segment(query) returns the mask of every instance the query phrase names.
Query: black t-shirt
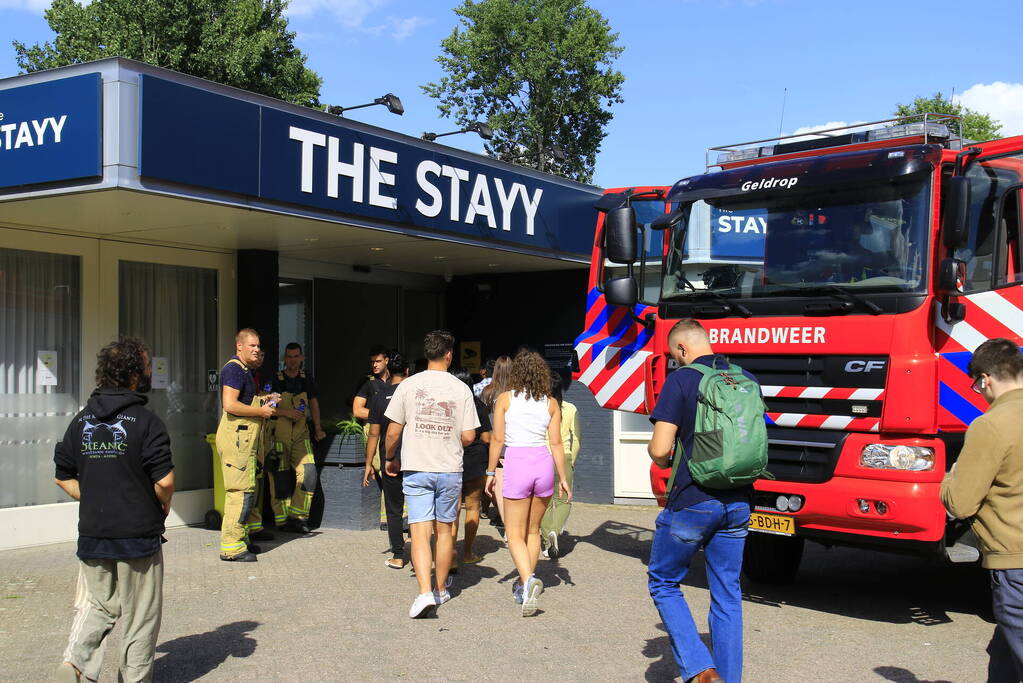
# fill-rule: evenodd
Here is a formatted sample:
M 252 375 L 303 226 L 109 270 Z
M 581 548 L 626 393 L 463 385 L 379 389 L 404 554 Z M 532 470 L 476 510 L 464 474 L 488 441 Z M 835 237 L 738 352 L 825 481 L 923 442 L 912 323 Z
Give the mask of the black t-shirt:
M 463 481 L 475 479 L 485 475 L 489 454 L 489 447 L 483 443 L 480 437 L 485 432 L 490 432 L 492 429 L 489 412 L 485 404 L 479 398 L 473 397 L 480 425 L 476 430 L 476 439 L 463 449 Z
M 386 448 L 385 439 L 388 426 L 392 421 L 385 416 L 385 412 L 397 388 L 397 384 L 386 383 L 376 379 L 383 385 L 369 400 L 368 406 L 369 410 L 368 423 L 380 425 L 379 452 L 382 463 L 386 457 Z M 400 456 L 401 443 L 400 436 L 395 452 L 396 457 Z
M 361 397 L 365 399 L 368 406 L 372 398 L 377 394 L 389 386 L 395 386 L 375 376 L 370 376 L 363 383 L 357 392 L 356 397 Z
M 283 393 L 289 393 L 295 395 L 299 394 L 305 391 L 307 395 L 307 399 L 312 399 L 317 398 L 317 387 L 314 378 L 307 373 L 302 378 L 301 374 L 294 377 L 289 377 L 285 371 L 280 374 L 275 374 L 272 383 L 272 388 L 274 392 Z M 279 377 L 283 375 L 283 382 Z

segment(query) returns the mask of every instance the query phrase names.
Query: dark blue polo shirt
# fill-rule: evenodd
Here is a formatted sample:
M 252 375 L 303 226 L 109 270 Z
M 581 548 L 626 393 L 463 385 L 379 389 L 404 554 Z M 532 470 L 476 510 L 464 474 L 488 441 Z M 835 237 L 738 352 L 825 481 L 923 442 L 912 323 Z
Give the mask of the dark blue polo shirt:
M 703 375 L 699 372 L 679 368 L 668 376 L 654 409 L 649 418 L 651 422 L 663 421 L 676 425 L 678 429 L 677 435 L 686 454 L 692 450 L 699 385 Z M 718 500 L 724 503 L 751 501 L 752 486 L 725 490 L 704 488 L 692 480 L 684 455 L 676 452 L 675 459 L 680 458 L 673 488 L 670 492 L 666 508 L 672 510 L 680 510 L 708 500 Z M 727 367 L 728 363 L 722 356 L 706 355 L 698 358 L 693 362 L 712 367 Z M 755 381 L 753 374 L 742 370 L 746 376 Z
M 245 405 L 251 405 L 257 391 L 255 380 L 251 371 L 238 365 L 232 360 L 239 360 L 237 356 L 233 356 L 231 360 L 222 368 L 220 378 L 221 382 L 221 386 L 228 386 L 239 390 L 238 400 Z

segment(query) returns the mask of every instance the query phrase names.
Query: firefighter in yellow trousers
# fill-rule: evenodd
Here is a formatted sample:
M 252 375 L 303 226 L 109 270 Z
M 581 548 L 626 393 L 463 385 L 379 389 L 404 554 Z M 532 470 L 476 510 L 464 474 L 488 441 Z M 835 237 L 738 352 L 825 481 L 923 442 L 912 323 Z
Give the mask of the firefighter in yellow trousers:
M 316 470 L 310 437 L 309 420 L 311 419 L 316 440 L 320 440 L 325 436 L 320 423 L 320 414 L 315 381 L 301 369 L 304 357 L 299 343 L 291 342 L 285 348 L 285 368 L 277 373 L 272 385 L 272 391 L 281 395 L 273 424 L 273 449 L 268 457 L 267 468 L 271 501 L 277 527 L 285 530 L 303 534 L 309 533 L 308 521 L 311 501 L 316 488 L 318 475 Z
M 221 369 L 221 392 L 222 412 L 216 438 L 217 449 L 220 457 L 225 491 L 225 498 L 221 532 L 220 558 L 225 561 L 254 562 L 256 556 L 250 543 L 247 527 L 253 525 L 257 518 L 256 506 L 259 481 L 258 474 L 261 445 L 261 432 L 267 419 L 275 414 L 274 401 L 280 398 L 273 395 L 257 398 L 258 390 L 251 371 L 259 364 L 260 342 L 258 333 L 246 327 L 236 335 L 236 354 Z

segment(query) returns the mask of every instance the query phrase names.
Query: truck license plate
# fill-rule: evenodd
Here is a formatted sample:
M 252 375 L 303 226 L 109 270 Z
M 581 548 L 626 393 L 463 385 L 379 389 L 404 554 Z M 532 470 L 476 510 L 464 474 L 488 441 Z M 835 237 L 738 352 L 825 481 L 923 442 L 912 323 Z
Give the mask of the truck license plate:
M 793 535 L 795 531 L 794 519 L 791 517 L 757 512 L 751 513 L 749 529 L 752 530 L 783 535 Z

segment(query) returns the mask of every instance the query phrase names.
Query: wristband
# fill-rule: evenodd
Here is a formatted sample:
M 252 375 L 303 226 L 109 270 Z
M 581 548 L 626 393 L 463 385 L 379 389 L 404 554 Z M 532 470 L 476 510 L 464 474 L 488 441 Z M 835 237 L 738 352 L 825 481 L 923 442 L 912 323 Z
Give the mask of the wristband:
M 496 476 L 496 472 L 494 471 L 486 471 L 485 474 L 487 476 L 492 476 L 490 477 Z
M 393 457 L 391 457 L 389 458 L 385 457 L 385 461 L 389 462 L 392 461 L 396 460 L 396 458 L 397 456 Z

